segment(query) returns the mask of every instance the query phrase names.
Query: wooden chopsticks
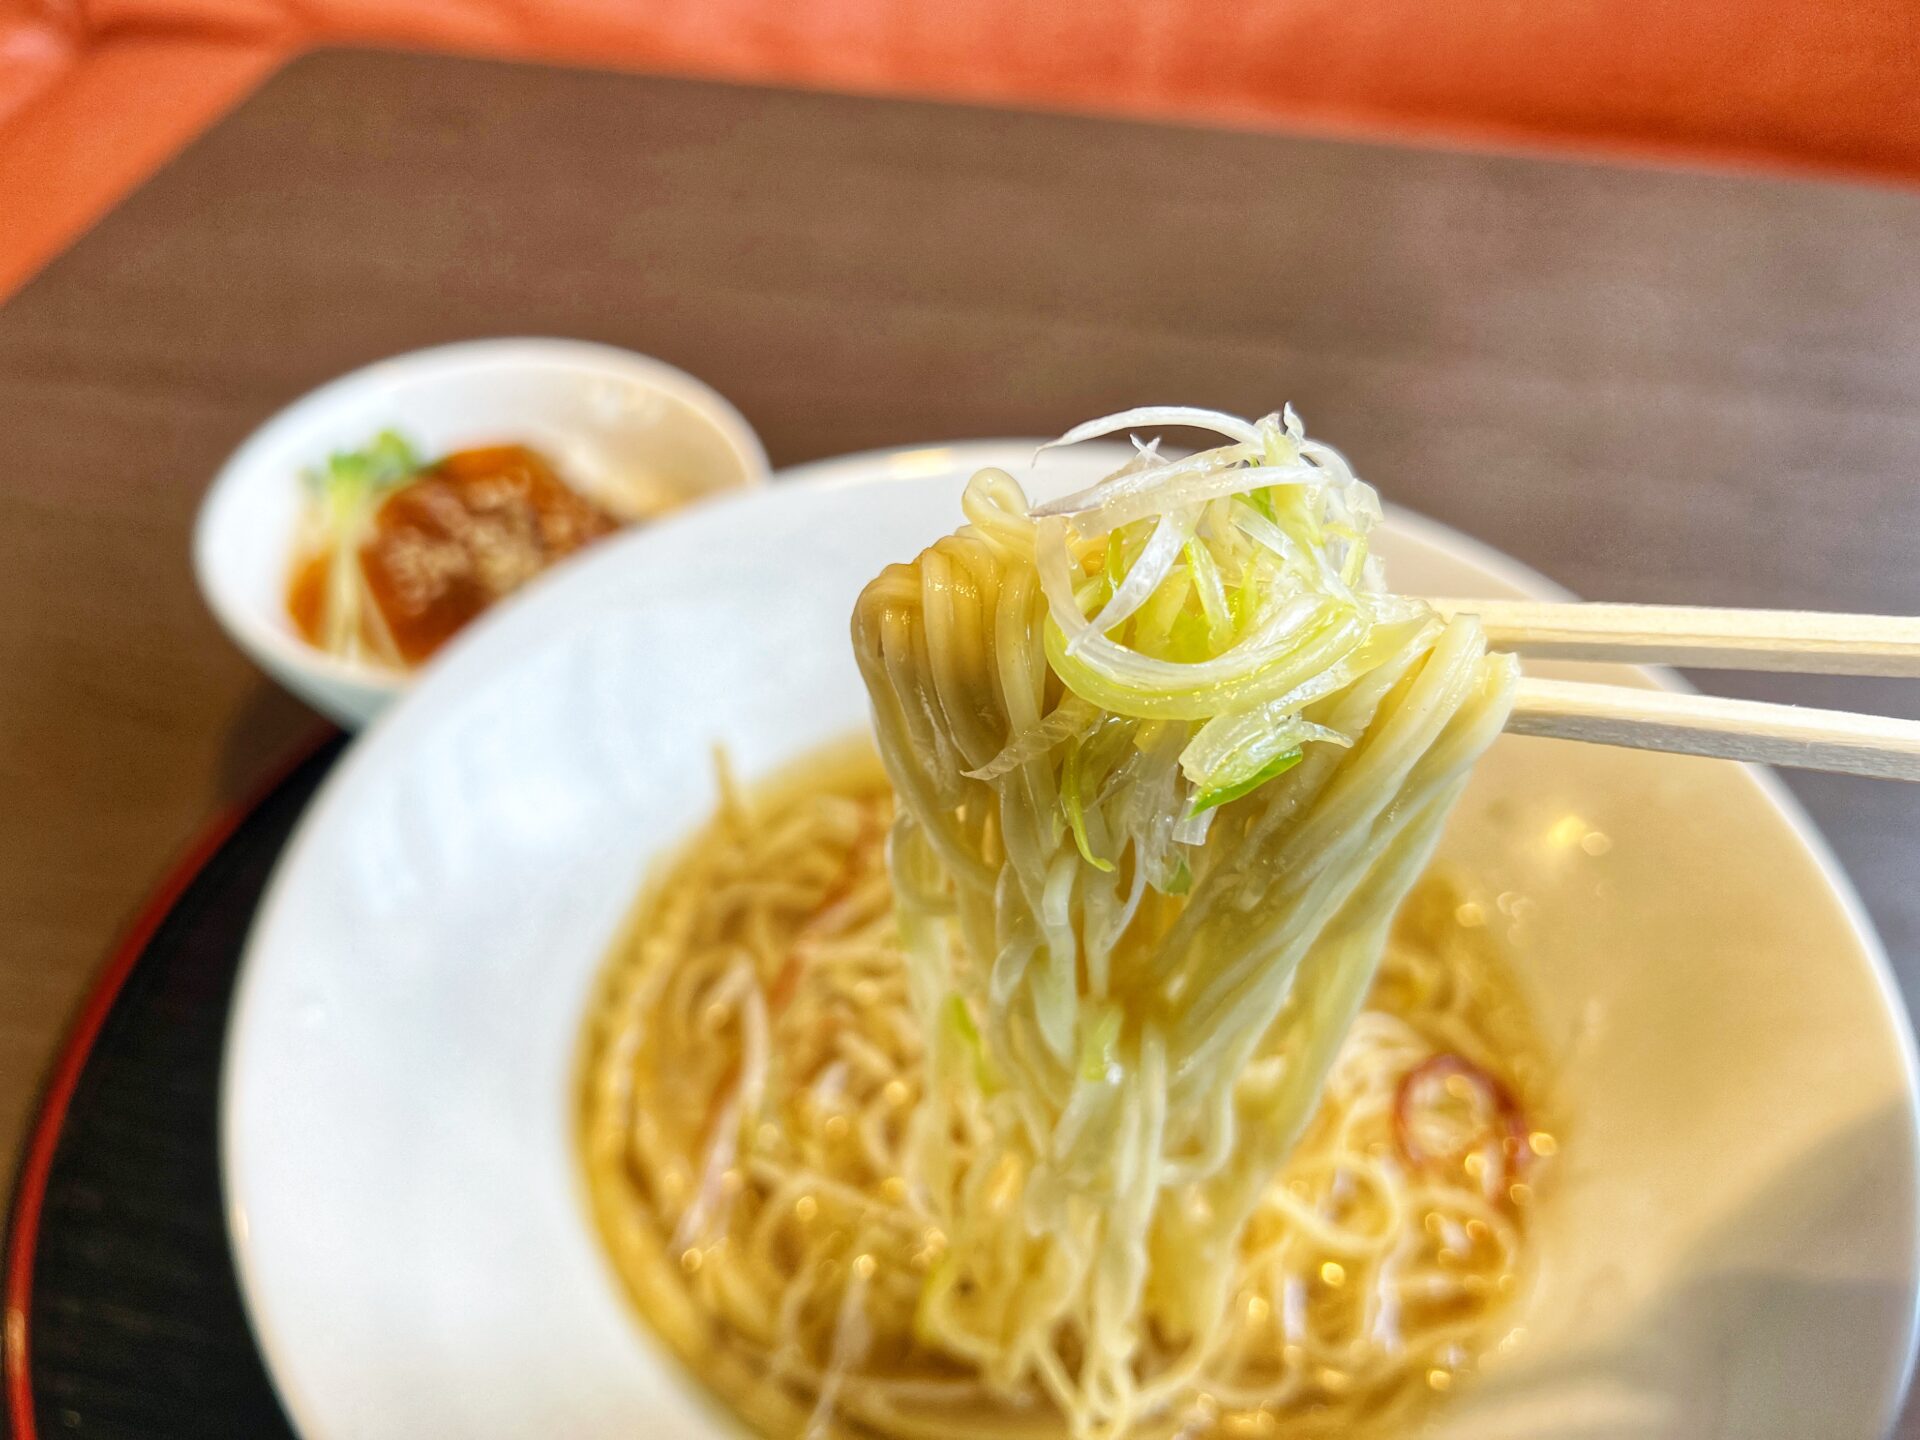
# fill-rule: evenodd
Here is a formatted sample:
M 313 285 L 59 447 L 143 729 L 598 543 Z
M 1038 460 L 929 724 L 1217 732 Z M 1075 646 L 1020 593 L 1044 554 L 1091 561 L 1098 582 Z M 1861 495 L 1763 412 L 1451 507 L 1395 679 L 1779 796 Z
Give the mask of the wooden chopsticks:
M 1431 602 L 1442 614 L 1474 614 L 1486 628 L 1490 647 L 1532 657 L 1653 663 L 1771 672 L 1920 677 L 1920 618 L 1804 612 L 1494 600 L 1439 600 Z M 1920 780 L 1920 721 L 1687 693 L 1525 677 L 1520 683 L 1508 732 L 1904 780 Z
M 1903 677 L 1920 677 L 1920 618 L 1797 611 L 1595 603 L 1564 603 L 1506 600 L 1431 600 L 1441 614 L 1472 613 L 1481 619 L 1490 647 L 1534 657 L 1630 662 L 1757 671 Z
M 1697 694 L 1525 677 L 1520 681 L 1506 729 L 1509 733 L 1554 737 L 1636 748 L 1905 780 L 1920 780 L 1920 721 Z

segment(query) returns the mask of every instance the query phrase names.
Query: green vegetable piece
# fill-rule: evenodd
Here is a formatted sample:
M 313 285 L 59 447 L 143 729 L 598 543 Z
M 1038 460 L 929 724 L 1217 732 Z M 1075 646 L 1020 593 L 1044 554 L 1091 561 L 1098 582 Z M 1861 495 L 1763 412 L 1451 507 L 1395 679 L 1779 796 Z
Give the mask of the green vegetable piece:
M 997 1087 L 986 1054 L 983 1040 L 962 996 L 957 992 L 949 994 L 944 1010 L 944 1024 L 971 1061 L 977 1082 L 984 1093 L 992 1093 Z
M 1122 1011 L 1115 1006 L 1106 1010 L 1097 1023 L 1083 1034 L 1080 1068 L 1081 1077 L 1090 1084 L 1106 1079 L 1112 1064 L 1122 1025 Z
M 1171 896 L 1179 896 L 1187 894 L 1190 890 L 1193 882 L 1193 876 L 1186 855 L 1178 855 L 1176 868 L 1164 886 L 1160 887 L 1161 893 Z
M 1081 787 L 1081 745 L 1077 740 L 1070 746 L 1063 768 L 1060 783 L 1060 801 L 1077 847 L 1083 859 L 1097 870 L 1110 873 L 1115 868 L 1113 862 L 1097 856 L 1093 853 L 1086 826 Z
M 1294 767 L 1303 757 L 1303 752 L 1298 746 L 1277 755 L 1252 775 L 1243 780 L 1223 786 L 1204 790 L 1197 795 L 1189 814 L 1190 818 L 1244 796 Z
M 410 479 L 421 467 L 420 457 L 403 435 L 391 429 L 381 431 L 362 450 L 333 452 L 322 471 L 307 471 L 307 478 L 337 505 L 348 506 L 363 502 Z

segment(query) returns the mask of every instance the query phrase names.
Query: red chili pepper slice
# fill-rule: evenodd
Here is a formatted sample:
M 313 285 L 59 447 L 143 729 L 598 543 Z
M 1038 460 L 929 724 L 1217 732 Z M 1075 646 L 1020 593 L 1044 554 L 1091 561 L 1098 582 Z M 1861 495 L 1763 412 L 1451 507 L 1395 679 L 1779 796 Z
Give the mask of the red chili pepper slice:
M 1502 1140 L 1501 1151 L 1516 1171 L 1525 1169 L 1534 1159 L 1529 1140 L 1530 1130 L 1521 1106 L 1508 1088 L 1499 1079 L 1458 1053 L 1440 1052 L 1408 1070 L 1397 1088 L 1392 1112 L 1395 1141 L 1409 1163 L 1419 1168 L 1470 1153 L 1476 1146 L 1470 1145 L 1445 1156 L 1429 1153 L 1419 1145 L 1413 1133 L 1412 1112 L 1423 1086 L 1459 1075 L 1481 1093 L 1494 1119 L 1495 1129 L 1491 1138 Z M 1490 1194 L 1498 1189 L 1489 1185 Z

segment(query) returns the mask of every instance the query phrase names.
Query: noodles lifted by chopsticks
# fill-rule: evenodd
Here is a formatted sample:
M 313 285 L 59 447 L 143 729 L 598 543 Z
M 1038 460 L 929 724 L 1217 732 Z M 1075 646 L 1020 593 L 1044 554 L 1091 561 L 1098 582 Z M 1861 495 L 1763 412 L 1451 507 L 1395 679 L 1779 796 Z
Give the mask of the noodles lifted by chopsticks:
M 1005 1389 L 1037 1382 L 1082 1434 L 1116 1433 L 1188 1390 L 1219 1350 L 1239 1245 L 1271 1176 L 1298 1140 L 1369 985 L 1394 911 L 1420 872 L 1473 762 L 1502 728 L 1517 672 L 1508 657 L 1489 655 L 1471 617 L 1440 623 L 1424 605 L 1388 594 L 1366 547 L 1378 502 L 1333 450 L 1307 440 L 1290 413 L 1253 424 L 1204 412 L 1148 412 L 1079 428 L 1069 441 L 1138 422 L 1204 424 L 1231 443 L 1176 461 L 1143 447 L 1132 465 L 1083 494 L 1033 513 L 1009 475 L 983 471 L 965 492 L 966 528 L 873 581 L 859 600 L 853 630 L 887 770 L 902 804 L 891 853 L 915 1008 L 931 1040 L 930 1078 L 906 1172 L 950 1243 L 918 1312 L 921 1333 Z

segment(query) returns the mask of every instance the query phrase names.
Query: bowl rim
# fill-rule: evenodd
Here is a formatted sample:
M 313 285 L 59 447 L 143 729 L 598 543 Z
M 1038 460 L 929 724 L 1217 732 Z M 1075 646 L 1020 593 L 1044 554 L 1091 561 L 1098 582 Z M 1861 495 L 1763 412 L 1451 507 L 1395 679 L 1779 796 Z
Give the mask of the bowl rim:
M 278 624 L 231 591 L 216 555 L 216 537 L 224 511 L 247 486 L 270 482 L 265 460 L 285 442 L 331 409 L 349 407 L 365 393 L 388 383 L 507 367 L 595 370 L 682 400 L 711 425 L 741 462 L 741 478 L 725 489 L 758 489 L 772 474 L 763 441 L 736 406 L 710 384 L 662 359 L 607 343 L 562 337 L 500 336 L 445 343 L 388 356 L 346 372 L 300 395 L 264 420 L 239 443 L 217 469 L 197 508 L 191 543 L 194 572 L 203 601 L 230 638 L 250 659 L 276 676 L 281 669 L 298 672 L 330 686 L 389 696 L 402 692 L 417 674 L 330 655 Z
M 225 1039 L 218 1108 L 218 1147 L 226 1223 L 247 1320 L 278 1396 L 300 1435 L 325 1435 L 305 1395 L 295 1393 L 288 1382 L 284 1335 L 271 1335 L 256 1301 L 261 1283 L 239 1204 L 238 1074 L 232 1060 L 258 971 L 248 962 L 265 914 L 326 797 L 363 756 L 350 753 L 325 781 L 299 821 L 266 888 L 239 975 Z M 1906 1093 L 1908 1121 L 1920 1135 L 1920 1058 L 1912 1016 L 1894 974 L 1890 957 L 1853 883 L 1821 831 L 1782 780 L 1770 769 L 1740 762 L 1736 762 L 1813 861 L 1871 973 L 1880 1003 L 1891 1023 Z M 969 439 L 872 448 L 783 467 L 772 476 L 780 487 L 839 489 L 1007 462 L 1008 452 L 1045 443 L 1022 437 Z M 1452 551 L 1498 578 L 1547 599 L 1578 599 L 1570 590 L 1490 544 L 1396 502 L 1386 504 L 1390 526 L 1418 540 Z M 1920 1348 L 1920 1283 L 1910 1289 L 1899 1368 L 1877 1404 L 1882 1433 L 1891 1434 L 1910 1392 Z M 1690 692 L 1693 688 L 1677 671 L 1661 666 L 1631 666 L 1657 688 Z M 388 729 L 401 713 L 390 709 L 378 723 Z M 1920 1203 L 1916 1203 L 1915 1227 L 1920 1232 Z

